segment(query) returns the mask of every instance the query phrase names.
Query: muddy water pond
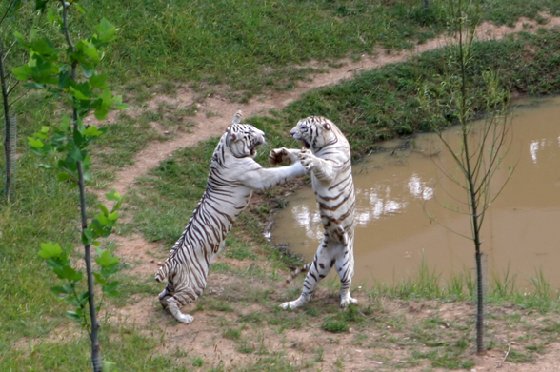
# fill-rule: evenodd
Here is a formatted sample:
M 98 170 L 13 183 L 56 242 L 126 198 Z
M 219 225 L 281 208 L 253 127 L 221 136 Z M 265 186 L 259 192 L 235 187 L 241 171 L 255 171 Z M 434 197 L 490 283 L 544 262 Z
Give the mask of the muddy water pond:
M 474 250 L 472 242 L 460 235 L 470 235 L 469 217 L 456 211 L 463 209 L 467 194 L 449 179 L 450 175 L 458 178 L 458 169 L 438 138 L 432 134 L 421 134 L 405 143 L 394 142 L 383 144 L 386 149 L 370 156 L 367 160 L 354 165 L 353 174 L 357 198 L 354 282 L 366 284 L 381 283 L 393 284 L 416 277 L 422 263 L 444 280 L 457 275 L 473 274 L 474 268 Z M 490 281 L 508 276 L 519 289 L 531 289 L 531 280 L 541 273 L 553 288 L 560 288 L 560 97 L 541 100 L 517 102 L 511 121 L 511 144 L 501 167 L 493 177 L 495 190 L 507 179 L 507 184 L 486 214 L 483 232 L 484 267 Z M 271 232 L 271 239 L 274 244 L 288 246 L 289 250 L 310 261 L 323 234 L 316 204 L 311 189 L 307 186 L 289 197 L 287 206 L 276 214 Z M 446 134 L 448 138 L 459 137 L 458 128 L 452 128 Z

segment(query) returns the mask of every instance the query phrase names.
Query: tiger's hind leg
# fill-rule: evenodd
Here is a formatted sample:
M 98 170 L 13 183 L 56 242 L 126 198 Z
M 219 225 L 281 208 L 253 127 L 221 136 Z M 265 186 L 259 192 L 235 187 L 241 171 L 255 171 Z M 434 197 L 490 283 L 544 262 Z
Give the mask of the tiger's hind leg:
M 353 237 L 348 239 L 347 243 L 341 247 L 341 252 L 336 259 L 336 270 L 339 276 L 341 284 L 340 295 L 340 306 L 344 308 L 351 304 L 355 304 L 359 301 L 351 297 L 350 292 L 351 281 L 354 273 L 353 243 Z
M 193 317 L 191 315 L 182 313 L 179 308 L 180 304 L 174 297 L 171 297 L 167 299 L 167 308 L 173 317 L 179 322 L 188 324 L 192 322 L 193 321 Z
M 328 253 L 326 239 L 325 237 L 315 256 L 313 262 L 309 265 L 308 272 L 306 277 L 301 295 L 294 301 L 282 303 L 280 307 L 286 310 L 293 310 L 309 302 L 316 286 L 320 280 L 326 277 L 331 267 L 335 261 L 330 259 Z
M 170 281 L 164 290 L 158 296 L 160 302 L 164 308 L 168 310 L 175 319 L 179 322 L 188 324 L 193 321 L 193 317 L 189 314 L 185 314 L 180 311 L 180 307 L 185 304 L 194 301 L 196 297 L 193 292 L 188 290 L 188 285 L 184 281 L 176 282 Z M 173 275 L 173 279 L 182 278 L 181 274 L 177 275 Z

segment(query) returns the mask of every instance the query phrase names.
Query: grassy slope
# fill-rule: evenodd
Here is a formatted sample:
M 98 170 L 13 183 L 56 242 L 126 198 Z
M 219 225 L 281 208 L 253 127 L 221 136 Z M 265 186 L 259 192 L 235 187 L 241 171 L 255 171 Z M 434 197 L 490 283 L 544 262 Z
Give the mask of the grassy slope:
M 148 85 L 170 82 L 187 82 L 223 93 L 224 85 L 232 89 L 228 92 L 238 99 L 244 99 L 259 92 L 264 88 L 289 89 L 294 80 L 302 79 L 306 72 L 296 66 L 311 60 L 332 60 L 345 56 L 357 56 L 369 52 L 376 46 L 392 49 L 401 49 L 413 45 L 416 40 L 423 40 L 445 31 L 446 23 L 443 8 L 444 0 L 433 0 L 429 11 L 423 10 L 421 0 L 385 1 L 300 1 L 296 0 L 257 2 L 234 0 L 208 1 L 157 1 L 143 2 L 144 6 L 129 7 L 127 3 L 105 0 L 92 2 L 91 7 L 95 9 L 88 17 L 106 16 L 119 27 L 119 42 L 108 57 L 109 72 L 124 85 L 131 84 L 139 91 Z M 489 3 L 484 10 L 484 18 L 499 24 L 512 23 L 522 15 L 536 18 L 539 10 L 548 9 L 554 14 L 560 13 L 560 6 L 555 0 L 519 1 L 500 0 Z
M 108 69 L 113 77 L 122 83 L 123 88 L 148 86 L 170 80 L 196 82 L 206 85 L 226 84 L 232 87 L 236 97 L 243 98 L 258 91 L 262 84 L 276 88 L 289 88 L 291 80 L 303 77 L 292 65 L 313 59 L 329 59 L 344 55 L 357 55 L 378 44 L 397 49 L 411 44 L 410 38 L 425 38 L 441 30 L 442 25 L 435 0 L 436 12 L 424 16 L 433 17 L 432 28 L 425 27 L 417 0 L 386 5 L 370 5 L 369 1 L 337 2 L 271 2 L 254 4 L 240 1 L 206 2 L 152 2 L 144 7 L 123 8 L 122 2 L 100 1 L 90 4 L 96 9 L 85 17 L 97 17 L 102 13 L 120 28 L 121 41 L 108 56 Z M 72 244 L 77 241 L 78 227 L 74 193 L 52 180 L 53 175 L 34 168 L 35 160 L 24 147 L 25 137 L 39 126 L 49 123 L 51 108 L 45 108 L 44 102 L 31 95 L 19 105 L 20 143 L 15 203 L 1 209 L 0 266 L 2 281 L 0 296 L 3 310 L 0 314 L 0 358 L 4 357 L 11 344 L 22 337 L 41 338 L 66 320 L 60 315 L 63 308 L 48 291 L 53 277 L 35 255 L 39 242 L 50 241 Z M 365 74 L 350 85 L 314 92 L 273 118 L 254 118 L 253 122 L 264 128 L 276 138 L 271 144 L 285 142 L 284 129 L 279 123 L 290 123 L 312 111 L 328 115 L 338 122 L 353 122 L 347 118 L 358 118 L 358 124 L 368 124 L 368 137 L 375 140 L 421 128 L 420 124 L 402 119 L 410 102 L 401 107 L 403 97 L 410 97 L 411 76 L 421 70 L 418 66 L 397 66 L 378 73 Z M 206 178 L 208 154 L 213 146 L 212 142 L 202 145 L 204 152 L 201 160 L 199 149 L 182 151 L 168 163 L 162 164 L 145 182 L 145 187 L 139 193 L 148 205 L 159 206 L 158 216 L 166 216 L 162 226 L 150 226 L 155 217 L 143 208 L 135 215 L 140 227 L 150 238 L 169 242 L 176 238 L 185 221 L 184 210 L 189 211 L 199 197 Z M 545 58 L 535 65 L 533 74 L 516 74 L 522 84 L 515 89 L 540 94 L 557 92 L 557 57 L 537 48 L 536 56 Z M 535 16 L 538 9 L 548 8 L 557 13 L 559 5 L 554 1 L 497 1 L 487 13 L 487 19 L 508 23 L 520 15 Z M 0 359 L 0 365 L 15 367 L 19 364 L 54 365 L 69 345 L 50 356 L 40 346 L 34 355 L 21 355 L 8 359 Z M 378 92 L 394 92 L 394 96 L 379 98 L 370 87 L 377 86 L 395 72 L 400 73 L 387 89 Z M 126 350 L 139 362 L 151 363 L 150 352 Z M 135 123 L 122 122 L 115 126 L 115 133 L 134 133 Z M 134 152 L 150 137 L 127 138 L 132 143 L 127 151 Z M 258 222 L 246 215 L 247 224 L 258 230 Z M 185 173 L 184 163 L 192 156 L 190 173 Z M 356 143 L 355 148 L 367 151 L 368 142 Z M 192 182 L 185 181 L 185 176 L 198 175 Z M 76 344 L 74 348 L 86 350 L 86 344 Z M 514 44 L 506 50 L 521 51 Z M 77 356 L 83 366 L 86 355 Z M 118 351 L 108 358 L 118 360 Z M 510 67 L 512 61 L 502 64 Z M 35 111 L 28 107 L 42 108 Z

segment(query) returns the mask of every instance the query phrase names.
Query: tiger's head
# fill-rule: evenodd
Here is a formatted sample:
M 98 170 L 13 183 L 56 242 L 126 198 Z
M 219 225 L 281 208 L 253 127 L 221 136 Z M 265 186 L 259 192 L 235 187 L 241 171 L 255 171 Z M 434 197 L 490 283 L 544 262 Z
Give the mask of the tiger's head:
M 225 140 L 227 146 L 234 157 L 239 158 L 249 157 L 254 158 L 256 155 L 256 147 L 265 143 L 265 134 L 263 131 L 248 124 L 242 124 L 241 121 L 242 115 L 241 111 L 237 111 L 232 118 L 231 124 L 228 128 L 225 135 L 226 135 Z
M 337 134 L 338 130 L 337 127 L 327 118 L 319 116 L 311 116 L 300 120 L 290 131 L 290 135 L 296 140 L 301 142 L 308 149 L 315 150 L 334 144 L 339 140 Z

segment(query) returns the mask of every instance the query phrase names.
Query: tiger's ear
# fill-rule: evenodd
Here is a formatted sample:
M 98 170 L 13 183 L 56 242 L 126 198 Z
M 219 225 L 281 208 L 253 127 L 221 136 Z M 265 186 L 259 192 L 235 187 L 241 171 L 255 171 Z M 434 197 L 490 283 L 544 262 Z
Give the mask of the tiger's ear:
M 229 147 L 232 141 L 235 142 L 237 138 L 236 134 L 233 132 L 231 132 L 231 127 L 228 127 L 227 131 L 226 140 L 226 146 L 228 146 Z
M 237 110 L 235 114 L 233 116 L 231 122 L 231 124 L 240 124 L 243 115 L 241 110 Z
M 331 128 L 331 127 L 330 123 L 326 122 L 324 123 L 323 124 L 323 128 L 326 130 L 330 130 Z

